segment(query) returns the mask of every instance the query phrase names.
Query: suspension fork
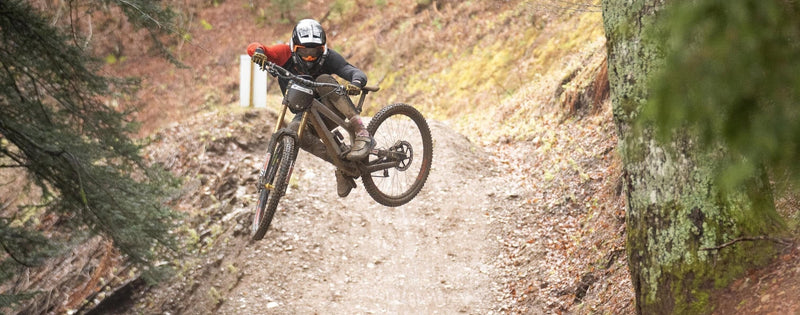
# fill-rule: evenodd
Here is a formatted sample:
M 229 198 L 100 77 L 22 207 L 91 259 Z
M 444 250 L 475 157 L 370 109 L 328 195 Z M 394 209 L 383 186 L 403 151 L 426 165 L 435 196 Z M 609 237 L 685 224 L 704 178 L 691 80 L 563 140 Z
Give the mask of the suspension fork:
M 287 111 L 288 106 L 283 106 L 282 110 L 280 114 L 277 122 L 273 131 L 273 134 L 278 132 L 283 126 L 284 119 Z M 304 132 L 308 117 L 308 111 L 304 111 L 297 133 L 298 139 L 302 139 L 302 136 Z
M 280 130 L 284 123 L 284 119 L 288 108 L 286 105 L 284 105 L 277 121 L 274 128 L 273 134 L 277 133 L 278 131 L 279 130 Z
M 283 127 L 284 123 L 284 119 L 288 108 L 285 104 L 282 109 L 278 119 L 275 124 L 274 130 L 269 143 L 271 144 L 266 155 L 265 160 L 260 173 L 258 187 L 263 187 L 269 190 L 273 189 L 272 185 L 264 182 L 270 159 L 274 149 L 277 144 L 278 138 L 276 136 L 279 130 Z
M 308 111 L 304 111 L 302 117 L 297 133 L 298 137 L 298 141 L 302 141 L 300 140 L 303 139 L 303 135 L 309 114 L 309 112 Z

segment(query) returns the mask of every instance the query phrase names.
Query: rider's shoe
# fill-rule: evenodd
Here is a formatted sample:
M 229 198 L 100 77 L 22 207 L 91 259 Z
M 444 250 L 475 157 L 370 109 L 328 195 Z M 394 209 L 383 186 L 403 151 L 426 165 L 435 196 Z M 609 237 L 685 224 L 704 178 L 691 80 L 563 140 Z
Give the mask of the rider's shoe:
M 337 183 L 337 192 L 340 197 L 344 197 L 348 196 L 352 189 L 356 187 L 356 183 L 352 177 L 346 176 L 339 170 L 337 169 L 335 172 Z
M 350 151 L 346 156 L 348 160 L 355 161 L 364 159 L 375 146 L 375 142 L 373 138 L 368 136 L 356 136 Z

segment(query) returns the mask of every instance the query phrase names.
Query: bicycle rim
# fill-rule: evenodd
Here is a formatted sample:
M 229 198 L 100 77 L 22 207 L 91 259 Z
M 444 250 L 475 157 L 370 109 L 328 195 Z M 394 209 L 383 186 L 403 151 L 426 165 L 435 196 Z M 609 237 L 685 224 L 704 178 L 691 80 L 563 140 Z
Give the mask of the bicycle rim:
M 362 180 L 365 188 L 372 198 L 383 205 L 393 207 L 402 205 L 413 199 L 422 188 L 430 172 L 433 145 L 430 129 L 421 113 L 411 106 L 406 104 L 399 103 L 387 106 L 376 114 L 370 122 L 368 129 L 370 133 L 376 141 L 378 148 L 403 153 L 408 157 L 401 162 L 400 166 L 363 175 Z M 376 157 L 370 155 L 370 162 L 374 162 Z

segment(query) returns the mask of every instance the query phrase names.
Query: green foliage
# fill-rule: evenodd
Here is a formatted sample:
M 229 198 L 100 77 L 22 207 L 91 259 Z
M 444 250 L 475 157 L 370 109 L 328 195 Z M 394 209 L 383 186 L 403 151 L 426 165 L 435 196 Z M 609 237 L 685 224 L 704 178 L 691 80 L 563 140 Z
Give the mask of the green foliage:
M 41 188 L 43 198 L 41 206 L 47 214 L 58 217 L 58 229 L 80 240 L 87 232 L 102 234 L 112 239 L 115 246 L 133 263 L 144 266 L 145 273 L 155 275 L 160 268 L 148 267 L 175 253 L 176 241 L 171 233 L 178 215 L 163 204 L 178 181 L 160 167 L 147 165 L 140 155 L 141 145 L 130 139 L 137 126 L 128 112 L 117 110 L 106 103 L 109 97 L 132 86 L 136 81 L 105 78 L 95 73 L 104 60 L 90 58 L 67 33 L 50 24 L 45 16 L 23 0 L 0 1 L 0 137 L 0 165 L 24 168 L 29 181 Z M 27 220 L 0 219 L 0 244 L 5 253 L 0 281 L 8 279 L 16 272 L 39 265 L 45 259 L 58 253 L 59 245 L 49 238 L 58 234 L 43 235 Z M 131 21 L 141 26 L 156 28 L 168 22 L 169 13 L 159 9 L 154 1 L 127 1 L 118 3 Z M 0 308 L 16 303 L 27 294 L 0 298 Z
M 437 30 L 441 30 L 443 27 L 441 20 L 439 17 L 435 17 L 433 20 L 433 24 L 434 26 Z
M 17 305 L 21 302 L 33 298 L 37 293 L 24 293 L 26 294 L 8 295 L 4 294 L 0 294 L 0 307 L 7 306 L 13 306 Z
M 294 24 L 300 19 L 304 17 L 307 13 L 301 10 L 301 7 L 307 2 L 302 0 L 270 0 L 270 5 L 280 13 L 280 23 L 290 24 Z
M 765 165 L 780 173 L 787 171 L 800 180 L 800 164 L 796 163 L 800 156 L 800 89 L 800 32 L 800 5 L 791 1 L 771 1 L 749 0 L 734 1 L 712 0 L 678 1 L 666 11 L 658 29 L 651 30 L 652 41 L 663 43 L 661 49 L 666 61 L 663 71 L 651 77 L 653 93 L 639 120 L 640 126 L 655 120 L 661 139 L 667 139 L 674 129 L 685 129 L 696 133 L 705 148 L 725 148 L 732 158 L 721 165 L 720 174 L 723 185 L 734 186 L 758 173 L 760 165 Z
M 208 22 L 204 19 L 201 19 L 200 23 L 204 30 L 212 30 L 213 28 L 213 26 Z
M 345 20 L 350 16 L 355 13 L 358 9 L 357 3 L 353 0 L 335 0 L 331 6 L 330 11 L 332 14 L 332 19 L 340 21 Z
M 176 39 L 180 38 L 182 32 L 173 22 L 178 14 L 167 7 L 163 7 L 161 1 L 151 0 L 111 0 L 110 3 L 119 7 L 127 19 L 136 29 L 144 29 L 149 33 L 154 50 L 158 51 L 163 57 L 175 65 L 181 67 L 186 67 L 173 54 L 163 40 Z M 101 5 L 99 3 L 94 5 Z
M 57 253 L 59 248 L 52 243 L 49 239 L 40 233 L 31 230 L 26 226 L 16 226 L 9 224 L 8 219 L 4 218 L 0 218 L 0 239 L 2 239 L 2 247 L 10 257 L 0 263 L 4 267 L 0 273 L 0 281 L 4 281 L 10 279 L 13 275 L 13 270 L 19 266 L 26 266 L 28 267 L 40 265 L 44 259 L 49 256 Z

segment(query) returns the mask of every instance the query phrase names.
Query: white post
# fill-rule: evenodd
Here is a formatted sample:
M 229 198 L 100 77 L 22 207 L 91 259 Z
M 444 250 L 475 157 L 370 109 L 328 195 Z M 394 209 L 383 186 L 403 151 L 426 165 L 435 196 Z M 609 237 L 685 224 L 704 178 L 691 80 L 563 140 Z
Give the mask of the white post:
M 247 107 L 255 107 L 266 108 L 267 73 L 265 71 L 261 71 L 258 66 L 253 63 L 248 55 L 240 55 L 240 106 Z

